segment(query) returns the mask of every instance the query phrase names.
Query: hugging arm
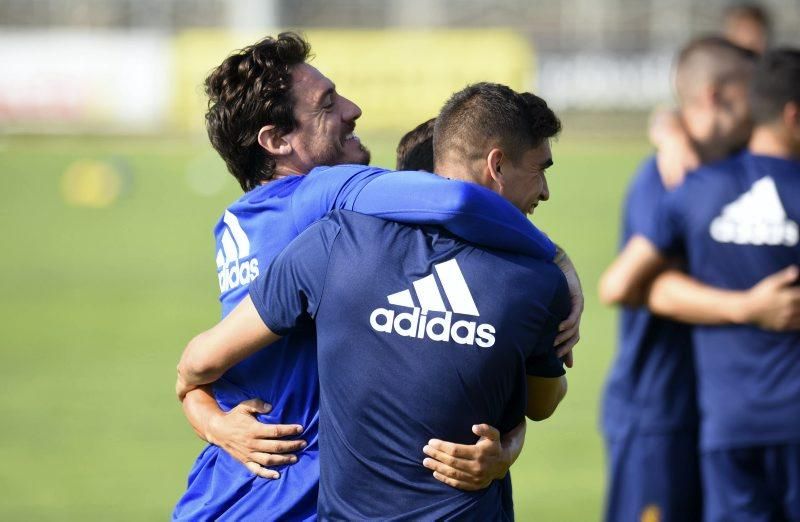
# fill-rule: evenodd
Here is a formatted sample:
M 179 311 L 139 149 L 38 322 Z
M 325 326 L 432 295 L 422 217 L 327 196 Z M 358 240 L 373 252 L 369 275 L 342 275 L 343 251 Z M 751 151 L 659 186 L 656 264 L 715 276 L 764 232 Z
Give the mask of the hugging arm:
M 178 366 L 178 379 L 176 385 L 177 397 L 182 401 L 190 390 L 217 380 L 231 367 L 256 351 L 280 339 L 278 335 L 273 332 L 264 324 L 251 299 L 248 295 L 233 311 L 214 327 L 194 337 L 185 348 Z

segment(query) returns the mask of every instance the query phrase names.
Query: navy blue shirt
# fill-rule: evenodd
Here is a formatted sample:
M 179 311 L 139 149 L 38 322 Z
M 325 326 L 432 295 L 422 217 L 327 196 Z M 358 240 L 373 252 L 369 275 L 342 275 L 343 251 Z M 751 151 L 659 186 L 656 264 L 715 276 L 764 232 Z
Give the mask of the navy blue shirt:
M 567 316 L 571 304 L 564 275 L 553 263 L 512 254 L 479 249 L 437 228 L 402 225 L 345 211 L 336 211 L 301 234 L 250 287 L 250 296 L 266 325 L 281 336 L 314 320 L 316 324 L 321 398 L 320 437 L 321 468 L 319 514 L 322 519 L 436 519 L 467 516 L 483 519 L 512 517 L 512 507 L 500 481 L 479 492 L 462 492 L 438 482 L 422 464 L 422 447 L 433 437 L 468 444 L 476 442 L 470 426 L 486 421 L 506 433 L 523 419 L 526 402 L 526 375 L 557 377 L 565 372 L 552 347 L 558 324 Z
M 228 314 L 247 294 L 248 286 L 297 235 L 334 208 L 342 208 L 412 223 L 440 224 L 465 239 L 493 247 L 513 249 L 549 260 L 555 253 L 553 243 L 532 225 L 525 216 L 500 196 L 478 185 L 450 180 L 425 172 L 393 172 L 360 164 L 314 168 L 308 175 L 288 177 L 265 184 L 245 194 L 225 211 L 215 228 L 217 277 L 223 316 Z M 256 477 L 218 446 L 208 445 L 197 459 L 190 473 L 187 489 L 173 512 L 173 518 L 183 520 L 214 519 L 232 520 L 272 518 L 298 520 L 315 518 L 319 477 L 319 447 L 317 440 L 319 413 L 319 389 L 314 328 L 297 330 L 271 347 L 269 351 L 257 353 L 231 368 L 213 387 L 217 403 L 226 411 L 247 399 L 258 398 L 272 404 L 272 411 L 257 417 L 259 421 L 272 424 L 301 424 L 305 430 L 299 437 L 309 442 L 294 465 L 276 467 L 281 473 L 280 480 L 267 480 Z
M 687 325 L 652 315 L 646 307 L 625 307 L 621 309 L 618 334 L 619 348 L 608 378 L 604 397 L 603 430 L 609 438 L 623 437 L 632 431 L 639 433 L 662 433 L 677 430 L 696 430 L 698 422 L 694 365 L 691 338 L 691 328 Z M 634 235 L 652 235 L 657 228 L 658 210 L 667 193 L 658 170 L 655 157 L 650 157 L 641 165 L 630 185 L 624 205 L 621 247 Z
M 690 273 L 699 280 L 715 287 L 734 290 L 748 289 L 765 277 L 792 264 L 800 263 L 798 224 L 800 220 L 800 163 L 743 152 L 728 160 L 704 167 L 689 176 L 682 186 L 665 198 L 658 229 L 647 235 L 663 253 L 686 250 Z M 705 450 L 767 444 L 800 442 L 800 332 L 775 333 L 748 326 L 695 327 L 694 332 L 701 416 L 701 444 Z

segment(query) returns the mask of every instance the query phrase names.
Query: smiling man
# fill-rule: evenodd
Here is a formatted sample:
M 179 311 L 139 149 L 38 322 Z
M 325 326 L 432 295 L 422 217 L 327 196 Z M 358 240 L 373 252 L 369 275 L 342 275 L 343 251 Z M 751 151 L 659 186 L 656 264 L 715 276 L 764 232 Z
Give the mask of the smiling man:
M 246 193 L 226 210 L 215 230 L 218 273 L 224 317 L 247 295 L 249 285 L 299 233 L 333 209 L 348 209 L 408 223 L 440 225 L 456 235 L 477 244 L 520 252 L 550 262 L 556 253 L 553 244 L 533 226 L 520 211 L 499 196 L 476 185 L 449 180 L 421 172 L 394 173 L 361 165 L 341 165 L 367 162 L 370 156 L 353 132 L 361 109 L 337 92 L 332 82 L 306 62 L 310 48 L 300 36 L 285 32 L 276 38 L 267 38 L 228 57 L 205 81 L 210 104 L 206 119 L 210 140 Z M 319 390 L 314 331 L 300 328 L 266 351 L 242 361 L 211 386 L 191 391 L 183 401 L 184 411 L 198 435 L 211 443 L 200 455 L 190 473 L 188 488 L 172 515 L 175 519 L 315 518 L 319 476 L 317 432 L 319 416 Z M 439 479 L 465 489 L 483 488 L 504 475 L 521 450 L 525 426 L 503 435 L 484 423 L 473 428 L 473 444 L 453 444 L 436 440 L 431 446 L 454 467 L 434 458 Z M 577 341 L 578 320 L 582 309 L 582 296 L 573 292 L 578 301 L 559 336 L 560 354 L 567 353 Z M 412 456 L 421 466 L 424 456 L 418 447 Z

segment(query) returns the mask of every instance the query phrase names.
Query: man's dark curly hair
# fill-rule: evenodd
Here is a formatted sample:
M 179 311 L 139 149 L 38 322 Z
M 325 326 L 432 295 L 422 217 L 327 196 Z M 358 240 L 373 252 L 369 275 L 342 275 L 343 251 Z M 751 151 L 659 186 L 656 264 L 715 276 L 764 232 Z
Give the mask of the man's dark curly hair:
M 276 38 L 268 37 L 229 56 L 205 80 L 205 90 L 208 97 L 208 110 L 205 116 L 208 135 L 213 146 L 225 161 L 229 171 L 239 182 L 244 191 L 249 191 L 274 177 L 276 160 L 258 144 L 258 131 L 265 125 L 274 125 L 277 132 L 283 134 L 293 131 L 297 125 L 294 116 L 294 100 L 290 91 L 292 82 L 291 68 L 306 61 L 310 53 L 310 46 L 299 34 L 284 31 Z

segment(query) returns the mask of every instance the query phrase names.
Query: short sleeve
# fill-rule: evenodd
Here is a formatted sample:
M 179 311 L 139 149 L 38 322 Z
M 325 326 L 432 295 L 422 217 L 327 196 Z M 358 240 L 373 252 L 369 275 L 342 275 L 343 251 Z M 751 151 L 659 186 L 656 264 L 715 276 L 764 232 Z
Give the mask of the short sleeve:
M 340 229 L 339 224 L 327 218 L 314 224 L 289 244 L 264 273 L 260 274 L 250 285 L 249 292 L 254 305 L 265 324 L 276 334 L 283 335 L 315 317 L 323 294 L 330 252 Z
M 643 234 L 663 254 L 669 256 L 683 255 L 685 251 L 684 244 L 686 211 L 683 204 L 687 195 L 686 183 L 677 189 L 665 195 L 661 200 L 655 214 L 655 223 L 652 229 Z
M 566 279 L 561 275 L 559 282 L 549 307 L 550 315 L 541 332 L 537 345 L 526 360 L 526 373 L 530 376 L 552 378 L 559 377 L 565 374 L 563 363 L 556 355 L 556 350 L 553 344 L 558 333 L 558 325 L 567 318 L 571 310 L 571 301 Z

